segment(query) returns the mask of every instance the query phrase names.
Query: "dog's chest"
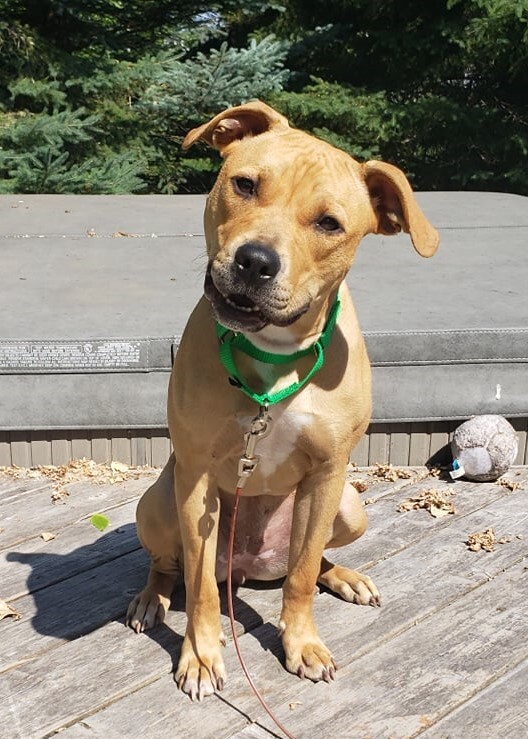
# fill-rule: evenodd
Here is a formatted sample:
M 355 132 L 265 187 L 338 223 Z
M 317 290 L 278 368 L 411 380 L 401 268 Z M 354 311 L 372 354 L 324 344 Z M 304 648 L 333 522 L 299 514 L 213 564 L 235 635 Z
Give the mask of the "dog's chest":
M 269 434 L 257 442 L 255 451 L 259 458 L 257 469 L 257 477 L 265 486 L 261 493 L 276 492 L 269 486 L 273 486 L 274 477 L 286 466 L 293 464 L 294 458 L 299 454 L 300 441 L 309 429 L 312 423 L 312 415 L 302 410 L 289 410 L 285 411 L 278 406 L 269 410 L 271 418 Z M 251 426 L 251 417 L 239 419 L 241 434 L 244 435 Z
M 307 455 L 298 446 L 313 422 L 312 414 L 300 409 L 273 407 L 269 411 L 272 419 L 270 433 L 256 444 L 255 454 L 260 458 L 257 467 L 244 489 L 239 505 L 234 546 L 233 569 L 234 577 L 239 583 L 247 579 L 270 580 L 285 576 L 287 568 L 295 488 L 305 473 Z M 217 557 L 217 579 L 225 580 L 227 569 L 227 546 L 234 496 L 229 488 L 223 487 L 221 491 L 222 500 Z M 237 422 L 241 440 L 251 425 L 252 417 L 239 416 Z
M 300 438 L 309 428 L 312 422 L 312 414 L 301 411 L 287 412 L 272 409 L 270 411 L 271 422 L 270 423 L 271 429 L 269 434 L 257 442 L 256 452 L 260 458 L 259 465 L 261 476 L 265 479 L 272 477 L 276 470 L 288 461 L 293 453 L 298 448 Z M 241 420 L 241 429 L 248 429 L 251 424 L 251 418 Z

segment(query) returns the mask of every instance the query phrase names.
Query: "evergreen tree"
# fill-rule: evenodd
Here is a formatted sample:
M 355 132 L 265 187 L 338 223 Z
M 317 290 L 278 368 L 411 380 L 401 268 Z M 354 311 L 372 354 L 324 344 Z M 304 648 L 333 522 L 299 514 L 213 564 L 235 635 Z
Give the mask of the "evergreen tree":
M 292 72 L 290 92 L 279 97 L 280 105 L 289 114 L 355 153 L 374 153 L 405 168 L 419 189 L 494 189 L 528 194 L 528 4 L 526 0 L 407 0 L 290 0 L 286 14 L 278 17 L 274 27 L 293 41 L 287 63 Z
M 398 164 L 410 174 L 419 189 L 495 189 L 528 194 L 528 0 L 375 0 L 68 0 L 0 0 L 0 192 L 202 192 L 208 188 L 218 167 L 218 158 L 203 146 L 183 155 L 179 145 L 186 132 L 224 107 L 260 97 L 279 108 L 295 123 L 362 158 L 378 157 Z
M 181 153 L 180 144 L 186 132 L 223 107 L 280 91 L 288 75 L 283 65 L 287 45 L 268 37 L 248 41 L 246 47 L 238 50 L 221 41 L 225 34 L 219 13 L 200 13 L 208 3 L 145 0 L 68 0 L 19 0 L 10 4 L 6 19 L 0 25 L 0 55 L 5 62 L 0 71 L 0 192 L 82 192 L 99 193 L 196 191 L 208 188 L 219 165 L 207 150 L 192 158 Z

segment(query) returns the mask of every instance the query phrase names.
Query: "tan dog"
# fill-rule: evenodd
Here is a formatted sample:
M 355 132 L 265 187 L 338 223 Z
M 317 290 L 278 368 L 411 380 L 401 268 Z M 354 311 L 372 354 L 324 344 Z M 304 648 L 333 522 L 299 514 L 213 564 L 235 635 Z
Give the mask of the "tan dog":
M 344 481 L 349 454 L 368 426 L 371 409 L 370 367 L 353 305 L 344 281 L 364 234 L 408 232 L 419 255 L 432 256 L 439 238 L 420 210 L 402 171 L 381 161 L 360 164 L 343 152 L 290 126 L 285 118 L 263 103 L 255 102 L 227 110 L 187 135 L 184 148 L 202 139 L 218 149 L 226 160 L 206 203 L 205 226 L 208 260 L 204 294 L 188 321 L 174 365 L 169 388 L 168 407 L 169 428 L 175 451 L 156 483 L 142 496 L 137 512 L 138 534 L 152 561 L 147 587 L 130 603 L 126 622 L 138 632 L 163 621 L 177 577 L 184 571 L 188 624 L 176 673 L 177 684 L 194 699 L 222 688 L 225 681 L 217 581 L 225 580 L 228 528 L 245 436 L 259 407 L 230 383 L 220 360 L 215 321 L 246 336 L 256 348 L 288 355 L 313 344 L 320 335 L 339 290 L 342 306 L 323 366 L 302 390 L 268 409 L 273 419 L 271 433 L 257 445 L 261 460 L 242 492 L 235 545 L 234 573 L 237 580 L 285 578 L 280 627 L 288 671 L 316 680 L 332 680 L 336 668 L 332 655 L 319 638 L 311 609 L 317 582 L 354 603 L 379 605 L 379 593 L 369 577 L 326 561 L 323 549 L 349 544 L 366 530 L 366 516 L 355 489 Z M 257 392 L 274 391 L 306 375 L 315 361 L 312 355 L 279 365 L 269 365 L 234 350 L 238 371 Z

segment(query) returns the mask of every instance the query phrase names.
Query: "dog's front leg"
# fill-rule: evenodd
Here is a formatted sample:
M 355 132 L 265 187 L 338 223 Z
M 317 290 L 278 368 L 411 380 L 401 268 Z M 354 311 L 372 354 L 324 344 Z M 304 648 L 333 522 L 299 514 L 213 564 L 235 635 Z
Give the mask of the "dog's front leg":
M 217 689 L 222 689 L 226 676 L 221 650 L 225 640 L 221 631 L 219 594 L 215 574 L 215 566 L 220 503 L 217 487 L 207 473 L 194 473 L 177 462 L 175 470 L 175 490 L 184 556 L 184 572 L 186 591 L 187 628 L 175 677 L 178 686 L 194 700 L 211 694 Z
M 324 548 L 337 513 L 344 483 L 346 464 L 337 465 L 334 460 L 320 466 L 302 481 L 296 493 L 291 533 L 288 574 L 283 587 L 283 604 L 279 628 L 281 633 L 286 659 L 286 669 L 308 679 L 329 681 L 334 678 L 336 665 L 330 652 L 319 637 L 313 616 L 313 600 Z

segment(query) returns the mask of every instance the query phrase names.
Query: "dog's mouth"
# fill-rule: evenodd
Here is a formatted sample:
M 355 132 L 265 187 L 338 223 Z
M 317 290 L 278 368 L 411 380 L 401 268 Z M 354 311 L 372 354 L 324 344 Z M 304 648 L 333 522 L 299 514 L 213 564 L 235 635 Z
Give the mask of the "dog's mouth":
M 289 326 L 308 310 L 309 305 L 303 306 L 293 313 L 286 315 L 283 311 L 273 310 L 245 292 L 230 292 L 223 294 L 216 285 L 211 274 L 211 265 L 208 265 L 204 283 L 204 294 L 211 304 L 216 320 L 224 326 L 234 331 L 249 332 L 258 332 L 270 324 L 281 327 Z
M 221 324 L 235 331 L 248 331 L 253 332 L 258 331 L 265 327 L 269 322 L 262 310 L 256 302 L 248 296 L 240 293 L 230 293 L 224 296 L 214 283 L 211 273 L 211 268 L 209 267 L 205 276 L 204 289 L 204 294 L 211 304 L 216 318 Z

